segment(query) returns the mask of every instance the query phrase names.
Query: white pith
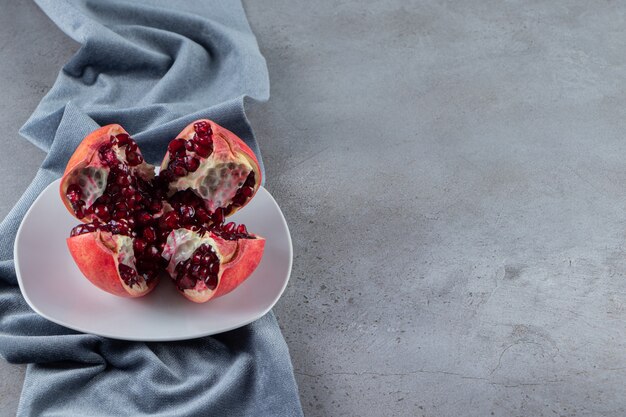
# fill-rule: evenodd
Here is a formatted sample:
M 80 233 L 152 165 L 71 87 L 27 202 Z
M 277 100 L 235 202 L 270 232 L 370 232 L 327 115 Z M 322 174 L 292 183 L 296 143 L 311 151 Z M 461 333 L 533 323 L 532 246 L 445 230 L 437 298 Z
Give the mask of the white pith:
M 217 249 L 215 241 L 211 238 L 207 236 L 202 236 L 190 230 L 181 228 L 173 231 L 168 237 L 162 253 L 162 257 L 169 261 L 167 268 L 166 268 L 170 275 L 174 275 L 176 266 L 180 263 L 188 259 L 192 256 L 196 249 L 205 244 L 210 245 L 214 250 L 221 264 L 223 258 Z
M 195 156 L 201 161 L 198 169 L 194 172 L 189 172 L 185 176 L 176 178 L 169 186 L 172 192 L 182 191 L 191 189 L 207 202 L 207 208 L 212 212 L 221 207 L 227 207 L 232 201 L 239 188 L 244 184 L 248 176 L 253 170 L 252 166 L 246 158 L 235 159 L 232 155 L 226 154 L 218 155 L 215 152 L 205 159 Z M 163 161 L 162 168 L 169 166 L 170 158 L 169 152 Z M 237 166 L 233 170 L 226 166 L 231 162 Z M 220 172 L 223 167 L 226 171 L 226 175 L 222 178 Z M 188 152 L 187 155 L 196 155 L 192 152 Z
M 69 184 L 78 184 L 81 188 L 82 193 L 81 198 L 86 204 L 87 208 L 91 206 L 99 197 L 103 195 L 107 185 L 108 169 L 103 167 L 94 167 L 88 166 L 74 172 L 69 181 Z
M 118 257 L 117 258 L 117 265 L 122 264 L 128 266 L 136 271 L 136 259 L 134 255 L 133 242 L 129 236 L 121 235 L 113 235 L 113 238 L 116 244 Z M 131 287 L 126 284 L 123 279 L 119 279 L 123 286 L 133 292 L 141 292 L 145 291 L 149 288 L 141 275 L 137 272 L 137 283 Z

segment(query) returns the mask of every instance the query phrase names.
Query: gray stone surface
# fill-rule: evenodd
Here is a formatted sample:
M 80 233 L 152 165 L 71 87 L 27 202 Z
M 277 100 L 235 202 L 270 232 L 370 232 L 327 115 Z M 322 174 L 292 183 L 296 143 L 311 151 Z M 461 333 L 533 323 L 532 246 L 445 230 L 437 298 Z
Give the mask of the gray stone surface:
M 246 1 L 247 12 L 271 71 L 272 97 L 268 104 L 252 105 L 250 117 L 258 135 L 267 168 L 268 185 L 289 221 L 296 250 L 292 281 L 275 309 L 291 350 L 305 412 L 309 416 L 624 416 L 626 405 L 626 279 L 626 191 L 626 141 L 626 83 L 625 6 L 617 2 L 507 2 L 481 1 L 295 2 L 280 0 L 270 3 Z M 0 214 L 5 214 L 30 180 L 43 155 L 17 138 L 16 130 L 27 117 L 75 46 L 29 3 L 13 5 L 6 0 L 0 16 L 0 81 L 2 88 L 0 125 L 5 133 L 0 154 Z M 0 401 L 10 401 L 1 415 L 12 415 L 21 375 L 16 367 L 1 365 Z

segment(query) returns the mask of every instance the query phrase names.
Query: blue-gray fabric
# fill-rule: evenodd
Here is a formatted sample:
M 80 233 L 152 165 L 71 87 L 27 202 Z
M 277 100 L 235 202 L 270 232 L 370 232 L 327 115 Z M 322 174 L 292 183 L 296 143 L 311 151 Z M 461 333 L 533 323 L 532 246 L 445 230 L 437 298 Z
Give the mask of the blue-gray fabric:
M 71 153 L 86 134 L 100 125 L 120 122 L 138 142 L 147 160 L 154 163 L 160 160 L 169 141 L 188 123 L 198 118 L 210 118 L 238 134 L 260 155 L 243 109 L 244 97 L 265 101 L 270 93 L 266 66 L 239 1 L 188 0 L 97 1 L 38 0 L 39 7 L 67 34 L 82 46 L 61 71 L 53 87 L 21 130 L 21 134 L 48 154 L 33 182 L 0 227 L 0 354 L 11 363 L 29 363 L 18 412 L 19 416 L 297 416 L 302 414 L 288 349 L 272 312 L 244 328 L 212 337 L 169 343 L 142 343 L 118 341 L 72 331 L 41 318 L 28 308 L 18 289 L 12 257 L 15 233 L 25 211 L 44 187 L 60 176 Z

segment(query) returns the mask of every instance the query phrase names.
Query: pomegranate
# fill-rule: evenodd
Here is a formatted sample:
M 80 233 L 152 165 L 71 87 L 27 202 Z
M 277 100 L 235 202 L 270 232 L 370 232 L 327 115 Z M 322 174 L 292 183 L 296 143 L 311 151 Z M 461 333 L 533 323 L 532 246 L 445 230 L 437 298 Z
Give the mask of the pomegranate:
M 101 289 L 115 295 L 129 297 L 138 297 L 146 294 L 154 288 L 158 281 L 158 271 L 152 267 L 154 263 L 148 262 L 140 266 L 139 261 L 134 255 L 132 238 L 128 235 L 129 231 L 127 226 L 93 223 L 85 225 L 79 225 L 72 230 L 71 236 L 67 241 L 70 252 L 82 273 L 95 285 Z M 114 219 L 111 223 L 117 223 Z
M 203 205 L 198 216 L 205 219 L 209 213 L 213 216 L 211 220 L 217 223 L 223 222 L 223 218 L 232 214 L 247 204 L 257 191 L 261 183 L 261 171 L 257 160 L 251 149 L 233 133 L 209 120 L 199 120 L 189 125 L 169 144 L 167 152 L 161 166 L 160 177 L 169 195 L 190 190 L 198 197 L 197 201 Z
M 60 191 L 63 202 L 70 212 L 79 219 L 86 222 L 96 219 L 104 220 L 128 218 L 129 208 L 133 211 L 135 206 L 142 202 L 143 198 L 149 195 L 148 185 L 154 176 L 154 166 L 145 163 L 137 145 L 120 125 L 109 125 L 96 130 L 87 136 L 78 147 L 70 159 L 61 181 Z
M 61 181 L 60 192 L 64 204 L 71 214 L 83 222 L 72 230 L 67 241 L 70 252 L 82 273 L 96 286 L 115 295 L 133 297 L 145 295 L 157 285 L 160 271 L 167 270 L 184 296 L 196 302 L 203 302 L 231 291 L 251 274 L 261 260 L 265 239 L 248 233 L 245 225 L 224 224 L 225 218 L 247 204 L 259 188 L 261 177 L 258 161 L 248 146 L 231 132 L 209 120 L 199 120 L 189 125 L 170 143 L 159 174 L 155 176 L 154 166 L 146 163 L 136 143 L 120 125 L 108 125 L 94 131 L 83 140 L 69 161 Z M 193 249 L 199 251 L 195 258 L 181 260 L 180 255 L 175 256 L 178 239 L 170 240 L 179 235 L 193 237 L 192 241 L 205 242 Z M 179 260 L 172 268 L 173 259 Z M 185 263 L 176 271 L 177 264 Z
M 215 228 L 211 231 L 201 229 L 196 231 L 182 228 L 173 231 L 169 234 L 162 256 L 170 262 L 166 269 L 174 281 L 178 290 L 189 300 L 199 303 L 227 294 L 244 281 L 256 268 L 261 260 L 265 243 L 264 239 L 248 233 L 244 225 L 234 226 L 233 222 L 219 228 Z

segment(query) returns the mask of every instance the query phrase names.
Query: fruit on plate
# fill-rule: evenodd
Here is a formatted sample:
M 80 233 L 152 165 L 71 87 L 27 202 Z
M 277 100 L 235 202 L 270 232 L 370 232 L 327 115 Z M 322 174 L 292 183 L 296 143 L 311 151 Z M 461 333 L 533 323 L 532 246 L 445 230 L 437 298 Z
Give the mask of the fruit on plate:
M 136 143 L 120 125 L 108 125 L 94 131 L 83 140 L 69 160 L 60 185 L 61 198 L 68 211 L 83 223 L 73 228 L 67 241 L 70 252 L 82 273 L 94 284 L 103 290 L 119 296 L 138 297 L 147 294 L 157 285 L 161 271 L 167 270 L 181 292 L 192 301 L 204 302 L 229 292 L 246 279 L 258 265 L 263 253 L 264 239 L 248 232 L 245 225 L 225 224 L 226 218 L 244 206 L 254 197 L 261 183 L 261 171 L 255 155 L 245 143 L 231 132 L 211 121 L 204 119 L 190 124 L 170 143 L 157 176 L 153 165 L 146 163 Z M 194 248 L 199 254 L 190 253 L 187 260 L 181 253 L 177 237 L 188 236 L 195 242 L 204 242 Z

